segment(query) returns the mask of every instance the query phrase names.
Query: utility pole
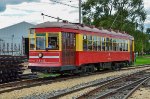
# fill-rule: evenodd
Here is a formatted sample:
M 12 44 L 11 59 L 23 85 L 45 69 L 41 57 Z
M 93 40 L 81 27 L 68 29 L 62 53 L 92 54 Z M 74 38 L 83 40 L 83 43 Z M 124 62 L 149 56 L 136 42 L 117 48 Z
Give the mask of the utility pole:
M 14 43 L 13 45 L 14 33 L 12 36 L 12 57 L 13 55 L 13 50 L 14 46 L 13 48 Z
M 81 9 L 82 11 L 81 6 L 81 2 L 83 1 L 79 0 L 79 23 L 82 24 L 82 12 Z

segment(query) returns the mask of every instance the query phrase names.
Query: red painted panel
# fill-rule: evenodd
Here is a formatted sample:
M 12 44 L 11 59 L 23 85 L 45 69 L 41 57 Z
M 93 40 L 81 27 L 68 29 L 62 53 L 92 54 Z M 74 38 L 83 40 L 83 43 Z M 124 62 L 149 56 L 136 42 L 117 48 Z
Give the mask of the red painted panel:
M 32 51 L 30 51 L 29 56 L 29 66 L 38 66 L 43 67 L 48 66 L 52 67 L 57 66 L 61 66 L 62 62 L 61 61 L 62 54 L 61 56 L 62 52 L 61 51 L 51 52 L 52 51 L 43 52 L 37 51 L 39 52 L 35 51 L 30 52 Z M 43 57 L 41 58 L 38 57 L 39 53 L 43 53 Z
M 61 31 L 65 32 L 76 33 L 80 33 L 80 30 L 70 29 L 62 28 L 63 29 Z
M 61 30 L 61 28 L 36 28 L 35 31 L 37 33 L 42 32 L 40 33 L 47 32 L 60 32 Z
M 92 52 L 88 51 L 79 51 L 81 52 L 76 52 L 76 64 L 77 66 L 88 63 L 106 62 L 117 61 L 121 61 L 130 60 L 130 53 L 128 52 L 103 52 L 105 51 L 101 52 L 91 51 Z M 46 56 L 54 56 L 59 55 L 59 58 L 30 58 L 29 60 L 29 64 L 30 62 L 29 66 L 51 66 L 49 67 L 54 66 L 61 66 L 62 64 L 62 59 L 61 61 L 62 57 L 61 52 L 43 52 L 43 55 Z M 30 52 L 30 57 L 35 56 L 37 56 L 39 52 Z
M 131 59 L 130 58 L 130 53 L 128 52 L 98 52 L 92 51 L 94 52 L 90 51 L 92 52 L 88 51 L 83 51 L 85 52 L 76 52 L 76 65 L 78 66 L 82 64 L 91 63 L 104 62 L 119 61 L 123 61 Z

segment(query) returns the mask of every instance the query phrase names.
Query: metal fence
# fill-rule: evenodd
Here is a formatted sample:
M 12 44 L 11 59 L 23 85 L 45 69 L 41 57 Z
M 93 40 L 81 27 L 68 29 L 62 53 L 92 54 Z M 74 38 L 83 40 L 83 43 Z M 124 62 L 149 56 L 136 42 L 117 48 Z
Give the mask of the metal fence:
M 22 45 L 18 43 L 19 44 L 13 43 L 7 43 L 3 41 L 0 41 L 0 55 L 8 55 L 19 56 L 23 55 L 23 51 L 21 50 L 23 50 Z

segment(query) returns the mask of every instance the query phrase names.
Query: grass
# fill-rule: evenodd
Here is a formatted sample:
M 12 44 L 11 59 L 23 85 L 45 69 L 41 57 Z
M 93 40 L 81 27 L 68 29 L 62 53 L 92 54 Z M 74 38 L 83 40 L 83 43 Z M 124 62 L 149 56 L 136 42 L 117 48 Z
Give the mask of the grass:
M 150 55 L 145 55 L 143 56 L 137 56 L 136 59 L 135 65 L 139 65 L 150 64 Z
M 40 78 L 51 77 L 55 77 L 60 75 L 58 74 L 51 74 L 45 73 L 41 73 L 39 74 L 38 74 Z

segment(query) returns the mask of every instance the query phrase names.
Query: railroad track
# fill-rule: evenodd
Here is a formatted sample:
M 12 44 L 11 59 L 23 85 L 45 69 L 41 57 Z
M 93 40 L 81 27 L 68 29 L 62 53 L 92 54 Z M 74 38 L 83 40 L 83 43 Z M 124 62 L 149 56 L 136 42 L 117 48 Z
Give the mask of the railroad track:
M 86 93 L 76 97 L 72 97 L 75 99 L 104 99 L 102 98 L 108 99 L 106 98 L 111 99 L 123 99 L 123 97 L 127 97 L 126 95 L 126 93 L 129 97 L 130 94 L 129 95 L 127 94 L 132 92 L 129 92 L 136 86 L 140 83 L 141 84 L 145 82 L 143 81 L 148 81 L 146 80 L 150 79 L 150 73 L 146 73 L 144 71 L 146 70 L 138 72 L 137 72 L 130 75 L 123 75 L 123 76 L 110 79 L 109 79 L 106 81 L 99 82 L 95 83 L 87 84 L 83 86 L 76 88 L 75 88 L 72 90 L 67 90 L 62 93 L 58 93 L 54 95 L 49 96 L 49 99 L 56 99 L 61 98 L 65 99 L 67 95 L 75 93 L 80 93 L 81 90 L 90 89 L 88 88 L 92 89 L 92 90 Z M 144 76 L 143 73 L 145 73 L 146 74 Z M 112 98 L 113 97 L 115 98 Z
M 111 71 L 110 69 L 110 71 L 106 71 L 98 72 L 88 75 L 86 75 L 78 76 L 74 75 L 70 77 L 71 76 L 64 76 L 54 77 L 40 78 L 25 80 L 18 81 L 9 83 L 1 84 L 0 85 L 0 95 L 1 93 L 10 92 L 15 90 L 19 90 L 24 88 L 28 88 L 36 86 L 39 86 L 45 84 L 49 84 L 55 82 L 61 81 L 69 79 L 79 78 L 80 77 L 84 77 L 92 75 L 102 74 L 103 73 L 107 73 Z M 124 69 L 123 70 L 133 69 L 137 69 L 135 68 L 126 68 Z M 137 67 L 140 68 L 144 68 L 142 67 Z
M 144 74 L 138 74 L 130 76 L 124 77 L 121 79 L 109 82 L 100 86 L 98 86 L 93 90 L 83 95 L 82 95 L 76 99 L 111 99 L 109 98 L 114 99 L 126 99 L 130 96 L 133 91 L 132 92 L 133 88 L 135 90 L 137 87 L 138 86 L 142 84 L 148 80 L 150 79 L 150 72 L 149 74 L 145 73 L 147 74 L 142 75 Z
M 27 79 L 19 81 L 12 82 L 8 83 L 0 84 L 0 95 L 1 93 L 10 92 L 14 90 L 19 90 L 25 88 L 33 87 L 35 86 L 39 86 L 45 84 L 49 84 L 54 82 L 66 80 L 68 79 L 79 78 L 79 77 L 79 76 L 73 75 L 71 77 L 68 75 L 64 75 L 66 76 L 51 77 L 39 78 L 31 79 Z M 94 74 L 89 74 L 92 75 L 94 75 L 103 73 L 107 73 L 110 71 L 104 71 L 102 72 L 98 72 Z M 80 76 L 81 77 L 85 77 L 90 75 L 82 75 L 83 76 Z

